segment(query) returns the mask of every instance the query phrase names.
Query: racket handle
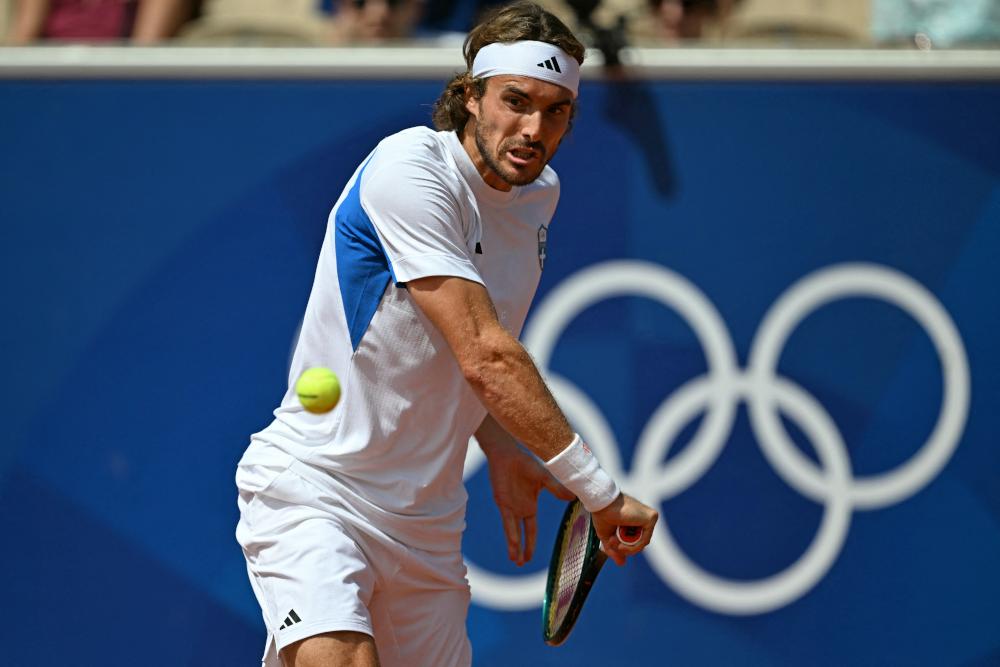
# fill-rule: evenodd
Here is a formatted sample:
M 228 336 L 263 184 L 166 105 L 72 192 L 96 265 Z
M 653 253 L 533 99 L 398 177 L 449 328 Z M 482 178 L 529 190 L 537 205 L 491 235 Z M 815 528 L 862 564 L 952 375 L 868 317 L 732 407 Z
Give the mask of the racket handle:
M 639 543 L 642 537 L 642 531 L 641 527 L 635 526 L 618 526 L 616 531 L 618 539 L 624 546 L 633 546 Z

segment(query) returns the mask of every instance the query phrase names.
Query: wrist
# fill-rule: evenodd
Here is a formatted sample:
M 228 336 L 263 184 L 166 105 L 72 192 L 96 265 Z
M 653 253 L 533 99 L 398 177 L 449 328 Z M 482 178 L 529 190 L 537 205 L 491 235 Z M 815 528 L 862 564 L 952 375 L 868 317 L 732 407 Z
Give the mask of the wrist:
M 579 498 L 585 509 L 592 513 L 600 511 L 612 503 L 620 494 L 620 488 L 601 466 L 589 448 L 577 433 L 570 445 L 544 464 L 546 468 L 559 482 Z

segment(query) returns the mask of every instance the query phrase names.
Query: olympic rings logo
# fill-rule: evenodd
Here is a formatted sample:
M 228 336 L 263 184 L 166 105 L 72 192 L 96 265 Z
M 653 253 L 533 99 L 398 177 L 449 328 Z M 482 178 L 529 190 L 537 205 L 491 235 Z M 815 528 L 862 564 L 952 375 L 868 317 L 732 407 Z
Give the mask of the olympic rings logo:
M 728 440 L 740 403 L 747 403 L 752 429 L 766 460 L 790 487 L 825 508 L 817 533 L 798 561 L 777 574 L 751 582 L 726 579 L 707 572 L 687 558 L 671 535 L 667 518 L 663 516 L 645 553 L 663 581 L 694 604 L 717 612 L 736 615 L 762 614 L 790 604 L 810 591 L 829 571 L 843 547 L 853 511 L 882 509 L 911 497 L 933 480 L 948 462 L 960 440 L 968 416 L 970 389 L 968 360 L 960 334 L 945 309 L 929 291 L 907 275 L 880 265 L 854 263 L 829 266 L 801 279 L 782 294 L 766 314 L 753 340 L 746 369 L 739 368 L 733 343 L 719 312 L 698 288 L 680 275 L 653 263 L 618 261 L 594 265 L 571 276 L 545 297 L 525 329 L 524 343 L 534 356 L 561 407 L 623 489 L 654 506 L 689 489 L 716 461 Z M 909 314 L 928 334 L 941 362 L 943 381 L 942 403 L 934 429 L 919 451 L 906 462 L 889 471 L 865 477 L 854 477 L 845 443 L 835 423 L 820 403 L 797 383 L 776 373 L 781 353 L 792 331 L 812 312 L 833 301 L 853 297 L 882 299 Z M 638 440 L 632 473 L 623 471 L 615 436 L 599 409 L 580 389 L 548 368 L 554 348 L 564 330 L 579 313 L 598 302 L 623 295 L 651 298 L 676 311 L 692 328 L 705 353 L 709 370 L 672 393 L 653 413 Z M 484 606 L 506 610 L 529 609 L 540 605 L 546 573 L 502 577 L 467 563 L 474 601 Z M 820 463 L 819 468 L 797 448 L 781 423 L 781 413 L 797 425 L 812 443 Z M 665 463 L 670 446 L 686 424 L 704 411 L 705 417 L 687 448 Z M 478 447 L 470 447 L 464 477 L 469 478 L 484 462 Z

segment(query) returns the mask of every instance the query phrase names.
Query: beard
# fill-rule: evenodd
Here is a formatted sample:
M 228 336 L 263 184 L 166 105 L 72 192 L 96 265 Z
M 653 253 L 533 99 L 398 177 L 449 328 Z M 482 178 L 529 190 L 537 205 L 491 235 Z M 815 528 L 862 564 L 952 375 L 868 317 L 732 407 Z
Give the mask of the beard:
M 495 154 L 488 151 L 482 123 L 477 123 L 475 130 L 475 141 L 480 154 L 488 167 L 492 171 L 506 183 L 513 186 L 521 186 L 529 184 L 538 178 L 549 161 L 546 152 L 544 145 L 539 142 L 523 142 L 511 139 L 501 142 Z M 517 170 L 512 166 L 502 164 L 502 157 L 507 151 L 518 148 L 530 149 L 537 152 L 539 157 L 537 171 Z

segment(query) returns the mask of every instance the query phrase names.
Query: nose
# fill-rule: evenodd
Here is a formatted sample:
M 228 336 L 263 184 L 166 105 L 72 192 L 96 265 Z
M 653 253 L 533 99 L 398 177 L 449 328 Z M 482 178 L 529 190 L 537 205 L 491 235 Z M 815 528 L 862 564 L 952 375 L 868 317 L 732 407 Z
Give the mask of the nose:
M 542 111 L 539 110 L 532 113 L 523 115 L 521 125 L 521 135 L 526 141 L 533 142 L 537 141 L 541 138 L 543 116 Z

